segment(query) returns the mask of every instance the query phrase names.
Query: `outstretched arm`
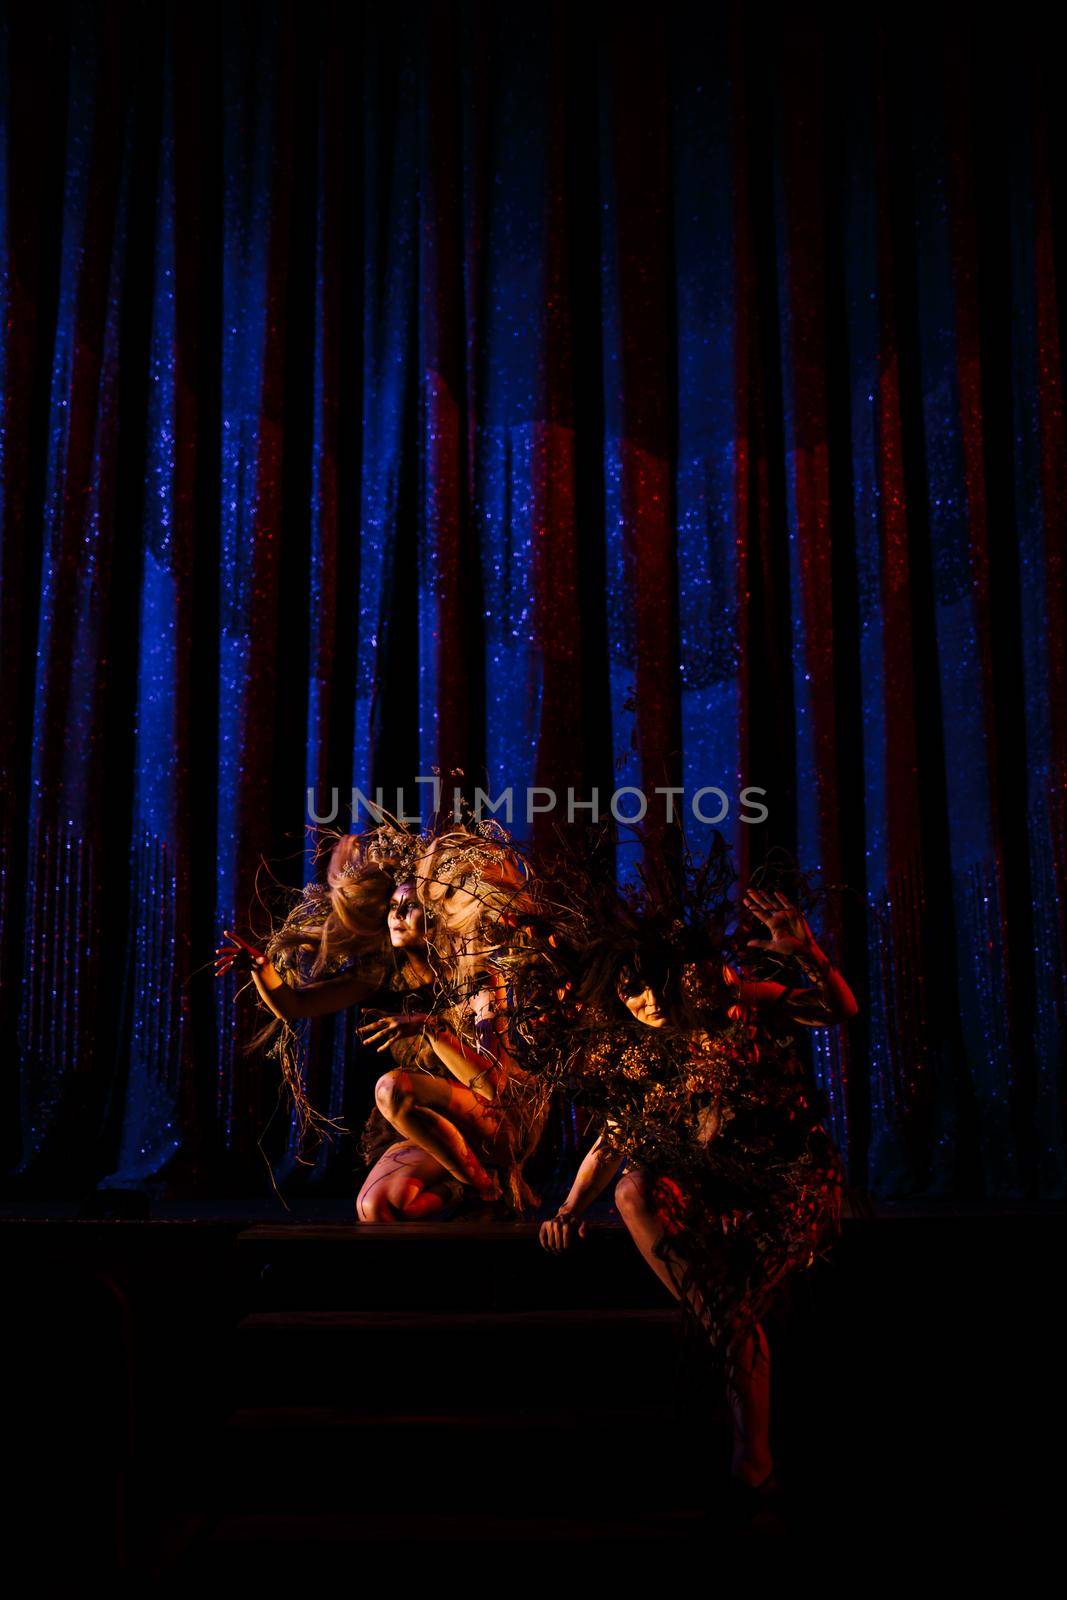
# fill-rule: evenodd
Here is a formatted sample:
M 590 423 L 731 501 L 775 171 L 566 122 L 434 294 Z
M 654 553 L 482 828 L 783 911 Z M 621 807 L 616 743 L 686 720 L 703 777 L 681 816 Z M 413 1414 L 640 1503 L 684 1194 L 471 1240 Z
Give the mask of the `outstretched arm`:
M 253 968 L 253 982 L 267 1005 L 277 1016 L 287 1019 L 296 1019 L 330 1014 L 364 1002 L 378 991 L 380 985 L 362 976 L 349 974 L 336 978 L 299 986 L 290 986 L 268 960 L 262 968 Z
M 858 1015 L 858 1003 L 845 979 L 817 944 L 810 928 L 801 913 L 781 893 L 773 896 L 750 889 L 743 898 L 748 909 L 763 922 L 771 937 L 764 940 L 748 940 L 749 947 L 763 949 L 796 961 L 810 981 L 810 987 L 792 987 L 768 981 L 753 982 L 726 968 L 727 980 L 737 985 L 741 1003 L 758 1006 L 784 1004 L 796 1022 L 809 1026 L 820 1026 L 847 1021 Z
M 241 936 L 228 929 L 223 934 L 230 944 L 221 946 L 216 950 L 216 976 L 227 973 L 242 953 L 250 959 L 253 982 L 260 996 L 275 1016 L 287 1020 L 329 1014 L 363 1002 L 376 992 L 380 985 L 365 976 L 353 974 L 300 986 L 290 986 L 262 950 L 251 944 Z

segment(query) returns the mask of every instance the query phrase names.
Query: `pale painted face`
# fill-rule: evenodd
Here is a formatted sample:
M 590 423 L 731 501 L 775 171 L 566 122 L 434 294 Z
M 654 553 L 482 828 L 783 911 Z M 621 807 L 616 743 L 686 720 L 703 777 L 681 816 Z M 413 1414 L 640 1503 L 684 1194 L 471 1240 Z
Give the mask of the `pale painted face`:
M 391 944 L 395 949 L 410 950 L 420 948 L 425 942 L 424 911 L 418 899 L 414 882 L 397 885 L 388 905 L 387 922 Z
M 619 997 L 636 1020 L 646 1026 L 659 1029 L 667 1024 L 667 1018 L 661 1009 L 660 1003 L 654 991 L 649 986 L 637 992 L 626 993 L 624 985 L 620 983 L 618 990 Z

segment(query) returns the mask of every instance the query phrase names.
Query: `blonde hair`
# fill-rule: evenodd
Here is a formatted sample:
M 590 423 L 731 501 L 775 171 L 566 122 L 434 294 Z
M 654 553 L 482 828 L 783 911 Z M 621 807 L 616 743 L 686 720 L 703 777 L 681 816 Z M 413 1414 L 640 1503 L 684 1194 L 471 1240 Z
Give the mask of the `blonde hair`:
M 439 835 L 431 841 L 415 863 L 415 879 L 418 897 L 426 912 L 433 947 L 460 987 L 473 984 L 487 959 L 513 945 L 515 928 L 531 910 L 527 868 L 516 854 L 505 845 L 461 829 Z
M 357 961 L 387 970 L 390 950 L 386 925 L 386 910 L 396 885 L 398 864 L 385 859 L 367 860 L 367 841 L 362 835 L 348 834 L 337 837 L 330 855 L 324 882 L 306 884 L 302 897 L 267 943 L 267 955 L 280 971 L 291 974 L 300 963 L 301 953 L 312 955 L 307 971 L 293 974 L 301 981 L 329 976 Z

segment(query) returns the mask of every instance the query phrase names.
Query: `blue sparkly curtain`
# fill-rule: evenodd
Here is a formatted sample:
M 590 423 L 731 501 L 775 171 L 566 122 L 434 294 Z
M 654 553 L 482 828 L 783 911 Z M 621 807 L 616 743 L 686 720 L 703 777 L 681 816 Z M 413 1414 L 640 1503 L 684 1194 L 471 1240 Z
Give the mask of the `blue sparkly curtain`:
M 167 1185 L 173 1194 L 261 1188 L 269 1177 L 346 1188 L 352 1156 L 344 1141 L 300 1165 L 272 1063 L 246 1048 L 256 1020 L 247 996 L 210 975 L 218 930 L 232 919 L 261 932 L 276 887 L 305 880 L 320 822 L 356 788 L 426 814 L 434 770 L 500 795 L 566 804 L 623 790 L 623 815 L 658 788 L 715 813 L 744 870 L 787 852 L 826 887 L 819 929 L 861 996 L 860 1020 L 809 1045 L 853 1179 L 884 1195 L 1058 1197 L 1064 1186 L 1067 439 L 1063 412 L 1064 189 L 1062 105 L 1040 34 L 1023 14 L 1006 31 L 953 7 L 862 17 L 703 5 L 231 3 L 198 12 L 175 4 L 9 6 L 0 25 L 0 658 L 4 679 L 0 889 L 5 1167 L 13 1193 L 78 1194 L 95 1185 Z M 304 1026 L 299 1057 L 318 1108 L 358 1126 L 375 1076 L 343 1016 Z M 741 822 L 744 786 L 761 789 L 766 821 Z

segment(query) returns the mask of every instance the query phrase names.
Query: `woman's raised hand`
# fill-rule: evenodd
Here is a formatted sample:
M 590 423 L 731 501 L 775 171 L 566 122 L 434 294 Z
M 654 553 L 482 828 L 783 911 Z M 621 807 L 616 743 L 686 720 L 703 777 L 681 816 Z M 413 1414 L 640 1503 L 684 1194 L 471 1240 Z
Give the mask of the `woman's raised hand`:
M 221 944 L 215 951 L 215 977 L 223 977 L 232 969 L 236 962 L 244 956 L 248 957 L 252 965 L 263 968 L 267 959 L 263 951 L 252 945 L 241 936 L 228 929 L 223 929 L 223 937 L 229 944 Z
M 573 1214 L 561 1209 L 555 1217 L 542 1223 L 539 1230 L 539 1241 L 542 1247 L 553 1253 L 560 1253 L 567 1248 L 573 1238 L 585 1238 L 587 1223 Z
M 742 897 L 747 909 L 763 923 L 771 937 L 765 940 L 748 940 L 748 946 L 795 959 L 814 986 L 812 990 L 803 992 L 788 990 L 795 1020 L 807 1026 L 823 1026 L 830 1022 L 847 1022 L 858 1014 L 859 1006 L 850 988 L 831 960 L 819 947 L 810 928 L 800 911 L 778 892 L 773 896 L 751 889 Z
M 393 1043 L 402 1038 L 414 1036 L 426 1031 L 432 1019 L 428 1013 L 407 1013 L 402 1015 L 379 1014 L 360 1024 L 356 1030 L 363 1044 L 374 1047 L 378 1053 L 387 1051 Z
M 763 923 L 770 937 L 762 940 L 753 939 L 747 940 L 748 948 L 763 949 L 782 956 L 791 956 L 817 950 L 814 936 L 800 910 L 780 893 L 776 892 L 772 895 L 759 890 L 750 889 L 743 895 L 743 903 L 750 912 Z

